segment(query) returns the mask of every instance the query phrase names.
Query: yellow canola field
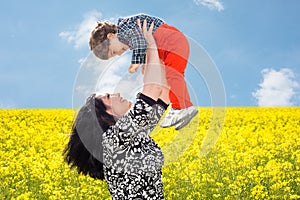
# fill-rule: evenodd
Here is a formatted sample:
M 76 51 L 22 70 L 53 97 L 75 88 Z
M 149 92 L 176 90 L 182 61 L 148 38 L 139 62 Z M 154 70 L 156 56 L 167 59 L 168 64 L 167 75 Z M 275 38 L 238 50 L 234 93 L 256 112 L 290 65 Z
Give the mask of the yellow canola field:
M 174 130 L 174 128 L 162 129 L 157 127 L 152 134 L 153 137 L 162 148 L 165 154 L 165 165 L 163 169 L 163 178 L 165 199 L 264 199 L 300 199 L 300 107 L 282 108 L 226 108 L 226 117 L 224 123 L 219 124 L 220 132 L 214 136 L 216 143 L 206 155 L 200 152 L 209 129 L 213 124 L 211 108 L 199 107 L 199 116 L 192 121 L 188 126 L 179 131 Z M 67 164 L 63 161 L 62 152 L 67 142 L 74 114 L 73 110 L 53 109 L 9 109 L 0 111 L 0 199 L 110 199 L 108 190 L 105 182 L 77 174 L 76 170 L 70 170 Z

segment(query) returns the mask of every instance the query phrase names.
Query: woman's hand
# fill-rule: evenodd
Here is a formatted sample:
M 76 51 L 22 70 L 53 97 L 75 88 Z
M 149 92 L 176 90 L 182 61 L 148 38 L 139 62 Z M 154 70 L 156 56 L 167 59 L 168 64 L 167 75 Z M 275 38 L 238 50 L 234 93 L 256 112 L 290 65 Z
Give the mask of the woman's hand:
M 147 22 L 146 18 L 143 22 L 143 27 L 141 27 L 141 23 L 139 18 L 137 21 L 137 24 L 142 32 L 148 44 L 148 47 L 156 47 L 156 43 L 154 38 L 152 34 L 154 26 L 154 23 L 152 22 L 148 30 L 147 27 Z

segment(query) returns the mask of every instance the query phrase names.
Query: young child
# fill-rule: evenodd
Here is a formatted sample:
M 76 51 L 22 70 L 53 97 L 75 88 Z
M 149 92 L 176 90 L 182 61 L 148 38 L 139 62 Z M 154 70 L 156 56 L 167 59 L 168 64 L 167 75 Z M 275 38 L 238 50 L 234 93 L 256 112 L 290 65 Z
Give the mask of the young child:
M 140 65 L 145 64 L 147 43 L 139 27 L 145 23 L 147 23 L 148 28 L 152 22 L 154 24 L 153 33 L 157 46 L 160 59 L 166 68 L 166 76 L 170 90 L 169 97 L 172 106 L 160 124 L 163 128 L 175 126 L 176 131 L 187 125 L 190 121 L 198 112 L 197 108 L 192 105 L 184 77 L 184 72 L 187 65 L 189 54 L 189 44 L 184 34 L 174 27 L 165 23 L 162 19 L 144 14 L 139 14 L 137 15 L 119 19 L 117 25 L 107 22 L 97 22 L 98 24 L 92 32 L 89 43 L 91 49 L 95 55 L 97 57 L 105 60 L 115 56 L 123 54 L 127 50 L 133 50 L 131 64 L 128 70 L 131 74 L 137 71 Z

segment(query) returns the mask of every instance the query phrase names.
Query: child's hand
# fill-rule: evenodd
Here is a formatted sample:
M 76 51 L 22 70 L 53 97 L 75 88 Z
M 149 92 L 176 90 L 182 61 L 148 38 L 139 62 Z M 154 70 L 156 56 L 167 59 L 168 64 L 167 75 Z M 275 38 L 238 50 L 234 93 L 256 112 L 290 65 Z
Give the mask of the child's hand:
M 128 72 L 132 74 L 137 72 L 140 65 L 141 64 L 131 64 L 128 70 Z

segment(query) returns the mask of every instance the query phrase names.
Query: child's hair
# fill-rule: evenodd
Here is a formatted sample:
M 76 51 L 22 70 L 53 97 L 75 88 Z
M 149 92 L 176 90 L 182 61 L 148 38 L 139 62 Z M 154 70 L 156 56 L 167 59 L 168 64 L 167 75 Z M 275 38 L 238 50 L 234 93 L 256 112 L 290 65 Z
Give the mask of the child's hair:
M 106 21 L 102 22 L 101 21 L 97 21 L 97 25 L 93 31 L 92 31 L 89 43 L 90 47 L 90 49 L 95 55 L 96 56 L 101 59 L 106 60 L 108 59 L 108 53 L 109 41 L 107 38 L 107 34 L 112 33 L 117 33 L 117 26 L 114 24 Z

